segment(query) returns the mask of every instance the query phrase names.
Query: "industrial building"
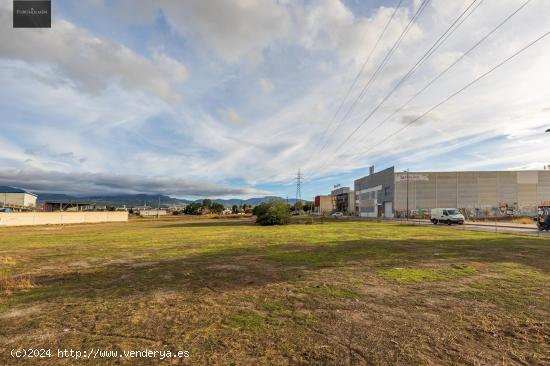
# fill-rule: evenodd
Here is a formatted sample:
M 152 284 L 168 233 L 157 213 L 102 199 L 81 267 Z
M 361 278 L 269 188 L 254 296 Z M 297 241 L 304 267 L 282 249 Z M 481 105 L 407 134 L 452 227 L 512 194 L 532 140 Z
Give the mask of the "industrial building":
M 165 216 L 167 215 L 167 211 L 163 209 L 147 209 L 143 210 L 136 211 L 140 216 L 144 217 L 161 216 Z
M 33 193 L 23 189 L 13 187 L 5 186 L 0 186 L 0 204 L 2 208 L 8 208 L 16 210 L 27 210 L 36 208 L 37 195 Z
M 331 193 L 333 208 L 336 212 L 341 212 L 348 215 L 354 214 L 356 212 L 355 201 L 355 196 L 354 191 L 347 187 L 341 187 L 331 191 Z
M 48 201 L 44 201 L 43 205 L 43 209 L 45 212 L 68 211 L 74 211 L 78 212 L 83 211 L 92 211 L 98 209 L 93 202 L 85 201 L 66 201 L 62 200 L 60 201 L 50 200 Z
M 356 180 L 354 184 L 357 210 L 358 215 L 368 217 L 403 217 L 407 216 L 424 217 L 430 214 L 430 209 L 451 207 L 460 209 L 467 217 L 530 216 L 537 215 L 537 206 L 548 205 L 550 200 L 550 171 L 476 171 L 434 172 L 396 172 L 392 167 Z
M 319 195 L 315 197 L 314 201 L 313 214 L 322 216 L 326 216 L 331 214 L 333 210 L 333 205 L 332 196 L 330 195 Z

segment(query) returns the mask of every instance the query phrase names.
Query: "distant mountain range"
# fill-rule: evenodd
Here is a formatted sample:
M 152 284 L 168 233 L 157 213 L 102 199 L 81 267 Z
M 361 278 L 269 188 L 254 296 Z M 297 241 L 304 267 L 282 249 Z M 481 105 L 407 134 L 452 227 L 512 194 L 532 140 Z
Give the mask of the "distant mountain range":
M 155 207 L 158 203 L 159 197 L 161 206 L 167 206 L 187 204 L 193 202 L 202 202 L 202 198 L 194 201 L 183 199 L 179 199 L 164 195 L 140 194 L 130 194 L 81 196 L 73 196 L 64 194 L 50 193 L 38 193 L 38 202 L 57 200 L 62 201 L 90 201 L 99 205 L 112 206 L 123 206 L 130 207 L 147 205 Z M 230 207 L 234 205 L 240 205 L 244 204 L 254 206 L 273 200 L 287 200 L 283 198 L 275 196 L 266 196 L 257 198 L 241 199 L 232 198 L 230 199 L 212 199 L 212 201 L 222 204 L 226 207 Z M 296 199 L 288 199 L 288 203 L 292 205 L 296 202 Z

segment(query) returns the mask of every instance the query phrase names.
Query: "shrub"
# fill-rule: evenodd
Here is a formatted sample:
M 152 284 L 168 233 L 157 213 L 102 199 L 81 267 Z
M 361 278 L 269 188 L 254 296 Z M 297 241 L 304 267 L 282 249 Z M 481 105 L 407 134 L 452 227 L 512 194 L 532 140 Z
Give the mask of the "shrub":
M 290 214 L 288 206 L 285 202 L 281 201 L 272 201 L 268 203 L 263 203 L 255 207 L 253 213 L 257 216 L 256 223 L 263 225 L 284 225 L 290 223 Z

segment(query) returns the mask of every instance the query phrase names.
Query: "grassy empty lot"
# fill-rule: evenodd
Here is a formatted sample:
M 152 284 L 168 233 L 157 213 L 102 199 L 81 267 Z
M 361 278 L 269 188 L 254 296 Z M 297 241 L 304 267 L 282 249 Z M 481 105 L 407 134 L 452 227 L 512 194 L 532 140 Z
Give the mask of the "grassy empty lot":
M 363 364 L 420 365 L 464 364 L 469 365 L 550 364 L 550 240 L 535 238 L 427 227 L 394 226 L 389 224 L 344 221 L 260 228 L 248 220 L 167 218 L 159 220 L 135 220 L 125 223 L 47 227 L 0 228 L 0 364 L 36 364 L 69 365 L 78 363 L 71 359 L 15 360 L 9 356 L 10 349 L 20 347 L 33 348 L 190 350 L 189 360 L 167 359 L 163 364 L 246 365 L 280 364 L 355 365 Z M 159 364 L 159 360 L 104 359 L 93 364 Z

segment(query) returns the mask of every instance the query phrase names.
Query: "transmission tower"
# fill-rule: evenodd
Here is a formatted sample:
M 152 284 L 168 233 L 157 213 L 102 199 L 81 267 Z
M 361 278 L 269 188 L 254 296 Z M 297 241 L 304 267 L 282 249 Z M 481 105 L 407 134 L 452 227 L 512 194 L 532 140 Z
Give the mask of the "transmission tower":
M 299 168 L 296 178 L 296 202 L 301 202 L 301 188 L 303 177 L 303 176 L 300 169 Z

